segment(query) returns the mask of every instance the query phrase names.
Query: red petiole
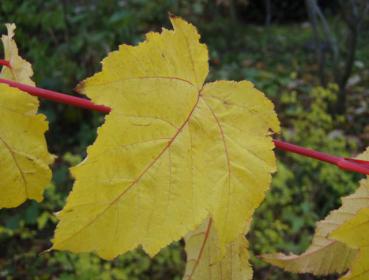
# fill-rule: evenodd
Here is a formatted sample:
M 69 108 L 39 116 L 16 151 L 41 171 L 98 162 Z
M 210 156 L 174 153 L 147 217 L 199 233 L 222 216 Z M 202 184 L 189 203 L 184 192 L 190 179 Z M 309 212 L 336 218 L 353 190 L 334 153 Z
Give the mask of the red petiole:
M 344 170 L 355 172 L 363 174 L 369 175 L 369 161 L 359 160 L 348 158 L 344 158 L 331 155 L 321 152 L 289 143 L 279 140 L 274 140 L 274 144 L 278 149 L 302 155 L 335 165 Z M 90 110 L 98 111 L 104 113 L 110 113 L 111 108 L 101 105 L 95 104 L 89 100 L 49 90 L 27 85 L 9 80 L 0 78 L 0 82 L 19 89 L 35 96 L 41 97 L 45 99 Z M 4 65 L 10 67 L 9 63 L 4 62 L 4 60 L 0 60 L 0 65 Z

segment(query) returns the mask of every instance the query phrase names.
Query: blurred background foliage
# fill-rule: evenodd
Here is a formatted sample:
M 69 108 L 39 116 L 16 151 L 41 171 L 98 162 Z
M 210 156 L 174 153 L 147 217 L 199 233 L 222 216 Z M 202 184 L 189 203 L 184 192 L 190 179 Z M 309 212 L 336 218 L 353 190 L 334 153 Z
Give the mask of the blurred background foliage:
M 12 22 L 17 24 L 16 38 L 22 55 L 33 64 L 37 86 L 74 94 L 73 89 L 78 82 L 100 69 L 100 60 L 122 43 L 135 44 L 143 40 L 146 31 L 160 31 L 161 26 L 169 27 L 168 12 L 181 16 L 195 24 L 202 35 L 202 41 L 208 44 L 211 70 L 209 80 L 221 79 L 250 80 L 270 98 L 274 101 L 283 128 L 280 137 L 297 144 L 342 156 L 352 156 L 363 150 L 369 143 L 369 92 L 368 88 L 369 64 L 369 20 L 364 6 L 369 0 L 333 1 L 271 0 L 260 1 L 244 0 L 74 0 L 0 0 L 0 32 L 6 32 L 3 23 Z M 49 102 L 42 101 L 41 111 L 47 115 L 50 125 L 47 138 L 50 151 L 58 156 L 53 168 L 53 180 L 45 192 L 45 200 L 39 204 L 29 201 L 17 208 L 0 210 L 0 279 L 181 279 L 185 260 L 182 241 L 174 243 L 151 260 L 140 249 L 109 262 L 101 260 L 93 254 L 72 254 L 64 252 L 43 252 L 49 247 L 56 221 L 54 213 L 62 208 L 73 181 L 67 169 L 85 158 L 86 147 L 95 141 L 97 127 L 103 122 L 104 115 Z M 308 246 L 313 234 L 315 222 L 340 205 L 340 197 L 351 192 L 356 188 L 359 176 L 313 160 L 277 151 L 279 168 L 266 199 L 256 212 L 252 228 L 248 235 L 256 279 L 337 279 L 337 276 L 323 277 L 290 274 L 264 263 L 257 258 L 259 254 L 279 251 L 300 253 Z M 349 68 L 349 75 L 343 86 L 338 70 L 344 72 Z M 352 44 L 354 51 L 351 67 L 347 67 L 352 57 Z M 354 14 L 356 10 L 363 11 L 363 15 Z

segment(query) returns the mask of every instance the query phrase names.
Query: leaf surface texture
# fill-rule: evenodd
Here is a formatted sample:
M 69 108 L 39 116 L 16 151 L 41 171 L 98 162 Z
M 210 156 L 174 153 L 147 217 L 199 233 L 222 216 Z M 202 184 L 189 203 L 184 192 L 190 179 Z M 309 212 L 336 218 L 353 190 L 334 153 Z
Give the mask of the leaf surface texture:
M 252 269 L 248 261 L 249 256 L 248 251 L 248 242 L 243 234 L 236 238 L 234 241 L 227 245 L 226 252 L 223 256 L 219 247 L 218 238 L 211 219 L 207 219 L 202 225 L 185 237 L 187 258 L 185 274 L 183 280 L 197 280 L 206 279 L 219 280 L 223 279 L 244 280 L 248 280 L 252 279 Z

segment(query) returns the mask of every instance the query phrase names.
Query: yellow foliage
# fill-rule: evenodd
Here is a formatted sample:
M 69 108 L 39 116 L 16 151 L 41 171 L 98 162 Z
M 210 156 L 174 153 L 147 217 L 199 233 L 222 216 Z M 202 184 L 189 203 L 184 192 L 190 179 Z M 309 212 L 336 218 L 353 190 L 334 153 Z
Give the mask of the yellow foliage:
M 109 259 L 141 245 L 148 254 L 154 255 L 163 247 L 192 231 L 208 217 L 212 218 L 219 243 L 220 253 L 225 254 L 227 244 L 236 240 L 244 231 L 245 226 L 250 220 L 254 210 L 262 200 L 271 180 L 271 173 L 275 171 L 275 160 L 271 133 L 279 131 L 279 124 L 271 102 L 249 82 L 220 81 L 204 84 L 208 71 L 208 55 L 206 46 L 199 43 L 200 36 L 192 25 L 179 18 L 170 18 L 175 30 L 164 30 L 160 33 L 148 33 L 144 42 L 135 47 L 123 45 L 103 59 L 103 70 L 80 84 L 78 89 L 96 103 L 113 108 L 98 131 L 98 136 L 94 144 L 88 148 L 88 157 L 71 171 L 76 180 L 66 205 L 59 215 L 59 221 L 52 248 L 76 252 L 95 251 L 101 256 Z
M 1 84 L 0 87 L 0 160 L 0 208 L 16 207 L 28 198 L 41 201 L 44 188 L 50 181 L 51 177 L 51 172 L 48 166 L 53 161 L 53 157 L 48 153 L 44 134 L 48 127 L 45 116 L 41 114 L 37 114 L 39 103 L 37 98 L 24 93 L 17 89 Z M 5 78 L 33 85 L 31 78 L 33 72 L 30 64 L 19 56 L 17 47 L 13 39 L 15 26 L 14 24 L 7 24 L 8 31 L 9 35 L 3 35 L 2 39 L 4 46 L 5 58 L 11 62 L 12 69 L 10 70 L 4 67 L 0 75 L 1 78 Z

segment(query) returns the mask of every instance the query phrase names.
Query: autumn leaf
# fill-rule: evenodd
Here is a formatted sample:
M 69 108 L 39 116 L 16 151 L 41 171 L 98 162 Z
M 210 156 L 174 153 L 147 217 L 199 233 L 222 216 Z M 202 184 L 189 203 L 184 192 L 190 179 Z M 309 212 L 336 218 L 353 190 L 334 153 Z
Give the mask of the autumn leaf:
M 332 238 L 332 233 L 336 232 L 362 211 L 369 208 L 369 178 L 361 180 L 359 187 L 354 194 L 347 196 L 342 199 L 342 206 L 338 209 L 333 211 L 323 220 L 317 223 L 316 231 L 311 246 L 305 252 L 300 255 L 291 254 L 287 255 L 279 253 L 275 254 L 264 255 L 263 259 L 267 262 L 291 272 L 298 273 L 312 273 L 316 275 L 325 275 L 337 273 L 340 274 L 348 270 L 358 257 L 358 252 L 357 248 L 350 246 L 345 242 L 338 238 Z M 356 158 L 369 161 L 369 149 Z
M 200 36 L 192 25 L 179 18 L 170 18 L 175 30 L 164 30 L 160 33 L 147 33 L 145 41 L 137 46 L 122 45 L 103 60 L 103 70 L 79 85 L 78 89 L 98 104 L 109 106 L 113 109 L 98 132 L 98 136 L 94 144 L 88 148 L 88 157 L 71 171 L 76 180 L 65 207 L 58 216 L 59 220 L 52 248 L 76 252 L 95 251 L 104 258 L 109 259 L 141 245 L 148 254 L 154 255 L 163 247 L 180 238 L 197 227 L 208 217 L 212 218 L 219 242 L 220 251 L 225 253 L 226 245 L 239 237 L 256 208 L 262 200 L 271 180 L 271 173 L 276 170 L 271 131 L 279 131 L 279 124 L 271 102 L 249 82 L 220 81 L 204 84 L 208 71 L 208 55 L 206 46 L 199 43 Z
M 281 253 L 264 255 L 263 259 L 267 262 L 276 266 L 283 268 L 288 271 L 296 273 L 312 273 L 316 275 L 326 275 L 334 273 L 341 273 L 346 271 L 350 266 L 352 259 L 356 256 L 356 251 L 350 248 L 344 244 L 331 239 L 329 235 L 332 231 L 351 217 L 358 211 L 363 208 L 369 206 L 369 184 L 365 181 L 363 181 L 360 188 L 353 194 L 342 199 L 343 203 L 339 209 L 333 211 L 323 220 L 317 223 L 316 229 L 312 243 L 306 251 L 300 255 L 291 254 L 287 255 Z M 362 197 L 366 197 L 366 200 L 358 200 Z
M 0 208 L 16 207 L 27 199 L 34 199 L 41 202 L 44 188 L 50 181 L 51 177 L 51 172 L 48 166 L 53 161 L 53 157 L 48 153 L 44 134 L 48 127 L 45 116 L 41 114 L 37 114 L 39 103 L 37 98 L 32 96 L 17 89 L 1 84 L 0 89 L 0 179 Z M 30 64 L 26 61 L 19 57 L 17 47 L 13 39 L 15 26 L 14 24 L 7 24 L 8 31 L 8 35 L 3 35 L 2 39 L 4 46 L 5 58 L 11 62 L 11 70 L 3 68 L 0 75 L 1 78 L 5 78 L 33 85 L 31 80 L 32 72 Z
M 185 237 L 187 258 L 184 280 L 197 280 L 208 279 L 219 280 L 223 279 L 242 280 L 248 280 L 252 279 L 252 269 L 248 261 L 248 243 L 244 235 L 242 234 L 231 243 L 227 245 L 226 253 L 222 255 L 216 233 L 211 219 L 207 219 L 202 225 Z
M 38 106 L 38 102 L 36 98 L 6 85 L 0 84 L 0 140 L 0 175 L 1 179 L 0 184 L 0 208 L 16 207 L 27 199 L 34 199 L 41 202 L 44 188 L 50 182 L 51 176 L 51 172 L 48 166 L 53 160 L 52 156 L 48 154 L 44 137 L 44 132 L 47 130 L 48 126 L 44 115 L 36 114 Z
M 4 59 L 10 62 L 11 68 L 3 67 L 0 76 L 7 79 L 12 80 L 26 84 L 31 85 L 35 85 L 31 78 L 33 76 L 33 72 L 31 64 L 19 56 L 17 47 L 16 43 L 13 39 L 15 35 L 14 32 L 16 28 L 15 23 L 12 24 L 6 24 L 8 35 L 2 35 L 2 40 L 4 48 Z
M 357 255 L 352 262 L 349 272 L 340 279 L 345 280 L 365 280 L 369 278 L 369 243 L 368 239 L 369 231 L 369 207 L 366 207 L 357 212 L 355 216 L 348 220 L 337 228 L 337 229 L 330 234 L 331 238 L 343 243 L 348 246 L 354 250 L 358 251 Z M 369 184 L 369 178 L 366 179 L 367 184 Z M 368 197 L 365 198 L 368 200 Z
M 354 279 L 357 280 L 364 280 L 368 279 L 369 275 L 369 244 L 368 240 L 369 226 L 369 208 L 364 208 L 359 211 L 354 217 L 342 225 L 336 230 L 332 232 L 331 237 L 345 244 L 358 251 L 357 257 L 353 260 L 351 268 L 349 272 L 344 276 L 339 279 L 350 280 Z

